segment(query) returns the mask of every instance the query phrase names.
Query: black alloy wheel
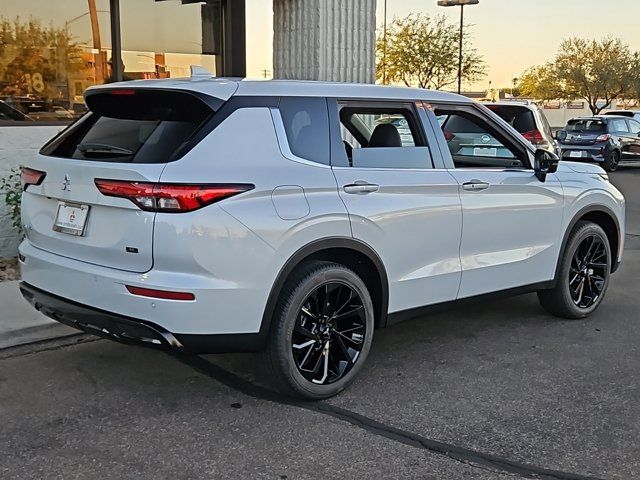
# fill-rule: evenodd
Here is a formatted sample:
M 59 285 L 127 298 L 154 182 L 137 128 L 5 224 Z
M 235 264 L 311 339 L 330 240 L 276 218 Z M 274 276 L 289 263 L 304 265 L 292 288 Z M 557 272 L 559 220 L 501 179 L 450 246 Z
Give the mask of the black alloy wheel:
M 602 239 L 596 235 L 590 235 L 581 241 L 573 256 L 569 272 L 569 288 L 572 299 L 578 308 L 588 309 L 598 301 L 604 289 L 609 266 L 607 249 Z
M 576 319 L 585 318 L 596 310 L 602 302 L 609 284 L 614 256 L 608 237 L 602 227 L 592 222 L 586 221 L 578 221 L 568 238 L 558 266 L 554 284 L 551 288 L 538 291 L 538 297 L 542 307 L 555 316 L 570 319 Z
M 321 385 L 330 384 L 344 377 L 356 363 L 363 347 L 367 328 L 363 302 L 358 293 L 346 284 L 338 282 L 328 282 L 318 287 L 308 296 L 299 310 L 291 339 L 291 348 L 298 371 L 310 382 Z
M 279 301 L 271 323 L 269 341 L 265 350 L 265 364 L 270 370 L 276 387 L 285 394 L 309 400 L 318 400 L 336 395 L 352 383 L 364 366 L 371 347 L 375 327 L 373 302 L 367 286 L 357 273 L 344 265 L 326 261 L 311 261 L 297 268 L 282 288 Z
M 610 152 L 610 153 L 604 163 L 603 168 L 608 172 L 613 172 L 617 170 L 621 156 L 620 152 L 614 150 Z

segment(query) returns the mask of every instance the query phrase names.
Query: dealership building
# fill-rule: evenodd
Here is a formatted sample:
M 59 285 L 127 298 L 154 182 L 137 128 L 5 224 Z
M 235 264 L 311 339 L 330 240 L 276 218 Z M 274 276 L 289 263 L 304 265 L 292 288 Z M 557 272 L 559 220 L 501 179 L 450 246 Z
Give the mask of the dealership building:
M 3 0 L 0 15 L 0 176 L 6 176 L 10 169 L 28 161 L 44 142 L 86 111 L 83 99 L 84 91 L 93 85 L 122 80 L 185 77 L 191 64 L 203 66 L 218 76 L 246 77 L 247 38 L 253 34 L 247 28 L 248 5 L 244 0 Z M 374 82 L 375 54 L 376 0 L 263 0 L 272 4 L 273 21 L 273 43 L 273 78 L 365 82 Z M 12 229 L 9 213 L 0 200 L 0 258 L 16 255 L 18 239 Z

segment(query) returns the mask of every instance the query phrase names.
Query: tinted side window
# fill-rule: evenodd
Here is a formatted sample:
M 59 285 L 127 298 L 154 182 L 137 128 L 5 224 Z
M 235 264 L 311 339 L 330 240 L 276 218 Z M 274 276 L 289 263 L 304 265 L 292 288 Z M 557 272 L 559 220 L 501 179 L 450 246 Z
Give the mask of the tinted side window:
M 618 119 L 610 121 L 610 127 L 611 131 L 624 133 L 628 133 L 629 131 L 626 121 L 623 119 Z
M 327 104 L 324 98 L 287 97 L 281 99 L 279 107 L 291 152 L 300 158 L 328 165 L 330 161 L 329 144 L 329 125 Z
M 636 121 L 632 120 L 629 120 L 629 124 L 631 133 L 635 134 L 639 134 L 640 132 L 640 123 Z

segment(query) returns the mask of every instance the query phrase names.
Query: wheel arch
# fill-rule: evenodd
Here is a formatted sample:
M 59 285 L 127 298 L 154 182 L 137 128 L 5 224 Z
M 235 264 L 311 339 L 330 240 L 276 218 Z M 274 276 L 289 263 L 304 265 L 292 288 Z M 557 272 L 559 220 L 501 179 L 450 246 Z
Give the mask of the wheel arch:
M 260 337 L 262 341 L 266 341 L 280 293 L 286 281 L 296 269 L 305 263 L 312 260 L 319 260 L 332 261 L 343 264 L 352 269 L 359 275 L 367 286 L 371 295 L 375 311 L 375 328 L 385 327 L 388 310 L 388 279 L 386 270 L 379 256 L 370 246 L 363 242 L 349 237 L 332 237 L 314 241 L 297 250 L 285 263 L 278 274 L 269 294 L 263 315 L 260 330 Z
M 579 221 L 589 221 L 598 225 L 604 230 L 607 235 L 612 254 L 612 266 L 611 273 L 613 273 L 618 269 L 619 248 L 621 244 L 621 229 L 616 215 L 610 208 L 604 205 L 590 205 L 579 210 L 573 217 L 566 228 L 562 242 L 558 259 L 554 278 L 557 280 L 563 255 L 569 236 Z

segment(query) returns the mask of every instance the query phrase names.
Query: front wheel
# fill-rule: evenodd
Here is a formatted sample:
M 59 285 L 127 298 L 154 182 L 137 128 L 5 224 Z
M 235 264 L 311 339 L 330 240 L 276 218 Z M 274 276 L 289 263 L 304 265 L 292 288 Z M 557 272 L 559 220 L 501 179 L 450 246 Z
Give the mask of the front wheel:
M 616 150 L 612 150 L 607 156 L 603 164 L 603 168 L 608 172 L 613 172 L 617 170 L 621 156 L 620 152 Z
M 555 287 L 551 289 L 539 291 L 538 296 L 541 305 L 552 314 L 563 318 L 574 319 L 584 318 L 593 312 L 601 303 L 605 295 L 609 283 L 612 261 L 611 249 L 606 234 L 600 226 L 592 222 L 580 221 L 576 225 L 569 237 L 561 261 Z
M 372 301 L 366 286 L 356 273 L 342 265 L 328 262 L 312 262 L 303 267 L 285 284 L 272 323 L 269 342 L 266 351 L 267 359 L 279 389 L 289 395 L 311 400 L 323 399 L 334 395 L 345 389 L 354 379 L 362 368 L 370 350 L 374 327 L 374 311 Z

